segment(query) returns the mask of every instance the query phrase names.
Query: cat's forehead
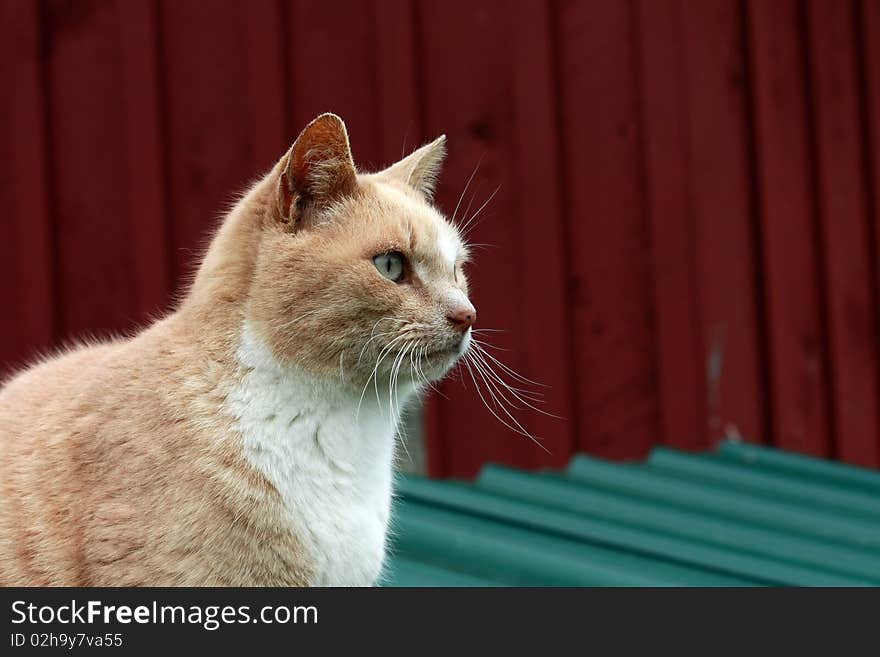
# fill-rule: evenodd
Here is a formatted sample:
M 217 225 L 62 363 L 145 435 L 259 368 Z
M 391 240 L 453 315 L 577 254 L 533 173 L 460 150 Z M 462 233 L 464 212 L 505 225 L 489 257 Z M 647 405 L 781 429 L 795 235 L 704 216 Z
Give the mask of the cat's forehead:
M 457 230 L 435 207 L 424 201 L 420 195 L 402 187 L 388 183 L 378 182 L 372 185 L 371 194 L 377 203 L 381 220 L 388 228 L 404 234 L 414 255 L 430 260 L 439 260 L 444 269 L 451 269 L 457 260 L 464 256 L 465 248 Z

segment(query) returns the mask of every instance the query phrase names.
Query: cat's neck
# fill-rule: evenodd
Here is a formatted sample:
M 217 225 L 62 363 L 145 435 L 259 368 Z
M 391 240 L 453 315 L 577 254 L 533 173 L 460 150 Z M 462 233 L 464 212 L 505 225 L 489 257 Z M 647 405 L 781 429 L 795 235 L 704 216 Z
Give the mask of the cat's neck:
M 369 584 L 378 577 L 384 556 L 391 497 L 396 426 L 395 417 L 371 395 L 365 395 L 363 401 L 347 387 L 313 377 L 299 369 L 278 362 L 253 329 L 245 323 L 237 353 L 239 373 L 227 399 L 226 411 L 233 417 L 242 437 L 245 458 L 276 488 L 282 501 L 284 522 L 300 538 L 312 570 L 312 585 Z
M 393 392 L 386 382 L 373 381 L 364 386 L 353 385 L 341 370 L 338 377 L 319 376 L 313 375 L 298 367 L 280 362 L 248 322 L 243 322 L 236 357 L 240 390 L 247 388 L 250 394 L 276 406 L 283 406 L 283 413 L 290 416 L 291 421 L 297 414 L 301 417 L 308 415 L 318 424 L 330 419 L 336 423 L 342 423 L 363 434 L 379 436 L 393 436 L 399 426 L 401 410 L 416 392 L 416 386 L 411 382 L 399 381 Z
M 254 184 L 227 215 L 211 241 L 192 283 L 178 310 L 202 323 L 212 324 L 217 320 L 227 318 L 239 324 L 242 309 L 247 300 L 258 254 L 263 227 L 271 211 L 273 178 L 276 174 L 275 170 Z

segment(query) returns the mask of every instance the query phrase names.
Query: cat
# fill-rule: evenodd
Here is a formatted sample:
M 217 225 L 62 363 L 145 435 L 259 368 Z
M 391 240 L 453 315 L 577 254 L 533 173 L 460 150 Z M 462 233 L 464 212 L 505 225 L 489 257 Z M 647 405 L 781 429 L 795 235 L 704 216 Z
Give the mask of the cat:
M 431 382 L 441 379 L 468 349 L 476 316 L 463 269 L 469 251 L 459 231 L 431 202 L 445 151 L 443 136 L 377 174 L 356 172 L 344 121 L 331 113 L 312 120 L 273 169 L 247 191 L 219 226 L 184 298 L 174 311 L 133 337 L 80 346 L 21 371 L 0 390 L 0 585 L 154 586 L 201 585 L 254 586 L 375 585 L 383 570 L 392 493 L 392 466 L 401 407 Z

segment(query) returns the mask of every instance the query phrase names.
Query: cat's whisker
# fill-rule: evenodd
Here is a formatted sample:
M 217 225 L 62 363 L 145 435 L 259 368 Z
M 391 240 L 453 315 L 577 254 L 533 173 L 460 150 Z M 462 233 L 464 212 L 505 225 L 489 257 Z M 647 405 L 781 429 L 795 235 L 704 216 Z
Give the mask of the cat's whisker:
M 416 343 L 415 341 L 411 341 L 403 348 L 405 349 L 404 354 L 398 366 L 398 370 L 395 377 L 395 394 L 398 407 L 398 417 L 402 422 L 402 416 L 403 408 L 400 403 L 399 390 L 399 383 L 400 371 L 410 354 Z
M 426 357 L 428 350 L 428 346 L 424 345 L 421 349 L 417 361 L 417 368 L 421 376 L 427 387 L 448 401 L 448 397 L 441 392 L 438 386 L 431 382 L 425 374 L 422 368 L 422 362 Z
M 416 375 L 422 385 L 424 390 L 430 390 L 437 391 L 437 387 L 426 376 L 423 369 L 423 364 L 427 350 L 427 345 L 423 344 L 420 344 L 415 351 L 414 358 L 414 364 Z
M 454 226 L 458 210 L 463 199 L 468 189 L 470 184 L 475 176 L 479 168 L 483 158 L 481 155 L 472 173 L 468 179 L 461 193 L 451 218 L 450 221 Z
M 466 236 L 479 224 L 472 225 L 475 219 L 492 200 L 500 189 L 502 185 L 498 185 L 495 189 L 483 204 L 478 209 L 466 222 L 460 230 L 461 230 L 464 236 Z
M 539 438 L 531 434 L 513 415 L 498 399 L 493 393 L 489 381 L 488 382 L 484 373 L 476 366 L 476 362 L 472 361 L 478 374 L 487 386 L 487 390 L 492 398 L 498 409 L 504 412 L 514 425 L 519 429 L 518 433 L 527 437 L 549 454 L 551 453 L 544 447 Z
M 479 359 L 477 354 L 474 354 L 473 363 L 478 372 L 482 375 L 484 380 L 489 387 L 497 393 L 498 397 L 502 400 L 510 407 L 521 412 L 525 408 L 518 406 L 516 402 L 510 400 L 502 389 L 495 382 L 492 376 L 488 373 L 484 364 Z M 518 401 L 522 403 L 518 395 L 514 394 L 514 398 Z
M 474 370 L 471 366 L 471 355 L 469 351 L 462 360 L 468 372 L 480 399 L 489 412 L 500 422 L 506 427 L 518 434 L 525 436 L 549 454 L 549 451 L 541 443 L 539 439 L 530 433 L 514 418 L 507 413 L 513 420 L 516 426 L 512 425 L 498 414 L 487 401 L 481 390 L 476 377 L 474 374 Z
M 422 323 L 416 323 L 394 318 L 386 317 L 376 322 L 372 328 L 370 336 L 361 348 L 357 362 L 360 363 L 366 349 L 373 340 L 385 336 L 406 333 L 421 329 L 426 329 L 431 328 L 427 325 Z M 393 330 L 375 334 L 375 331 L 379 323 L 386 320 L 389 321 L 395 321 L 404 325 Z
M 373 334 L 380 323 L 384 321 L 392 321 L 397 322 L 400 324 L 406 324 L 407 320 L 391 317 L 383 317 L 376 321 L 371 330 L 371 335 Z
M 391 340 L 381 351 L 373 371 L 374 376 L 373 377 L 374 389 L 376 393 L 377 403 L 381 409 L 381 403 L 379 398 L 378 383 L 378 368 L 387 356 L 391 352 L 394 345 L 399 341 L 407 337 L 407 333 L 403 333 Z
M 361 362 L 364 352 L 369 344 L 374 340 L 385 336 L 397 334 L 399 331 L 388 331 L 372 336 L 366 341 L 362 347 L 357 360 L 358 365 Z
M 402 421 L 402 410 L 399 404 L 399 397 L 397 398 L 398 408 L 398 422 L 396 423 L 398 434 L 398 439 L 402 433 L 402 437 L 400 441 L 409 461 L 412 465 L 412 458 L 408 450 L 407 443 L 408 436 L 407 435 L 404 423 Z M 415 341 L 405 343 L 404 350 L 411 349 L 411 345 L 416 345 Z M 397 379 L 395 375 L 394 387 L 396 388 L 397 383 Z M 407 351 L 403 351 L 404 355 Z
M 476 191 L 470 197 L 467 206 L 464 211 L 463 216 L 469 216 L 470 210 L 472 206 L 474 200 L 476 196 Z M 463 239 L 465 238 L 465 234 L 461 226 L 455 226 L 458 228 L 459 232 Z
M 546 400 L 541 397 L 540 394 L 514 386 L 505 381 L 481 355 L 477 355 L 487 372 L 497 384 L 501 386 L 521 404 L 544 415 L 558 419 L 563 419 L 556 415 L 534 405 L 536 404 L 546 404 Z
M 395 400 L 397 407 L 397 422 L 399 426 L 403 427 L 403 416 L 402 418 L 403 408 L 400 403 L 399 392 L 399 379 L 400 369 L 403 365 L 407 357 L 414 348 L 417 343 L 414 339 L 406 343 L 403 348 L 400 360 L 395 371 L 394 380 L 394 390 Z
M 392 423 L 396 425 L 394 410 L 394 403 L 396 388 L 396 381 L 398 369 L 406 348 L 409 342 L 406 342 L 396 355 L 390 369 L 389 378 L 389 415 Z M 399 421 L 399 414 L 397 419 Z
M 474 357 L 480 361 L 493 376 L 497 380 L 508 389 L 513 392 L 517 393 L 530 400 L 539 403 L 544 403 L 543 394 L 540 392 L 510 384 L 496 371 L 491 363 L 486 360 L 486 352 L 475 347 L 475 352 Z
M 544 401 L 528 395 L 527 391 L 523 391 L 510 385 L 501 378 L 489 365 L 485 360 L 481 360 L 479 353 L 475 353 L 475 360 L 481 362 L 485 372 L 490 378 L 490 382 L 494 379 L 496 389 L 501 396 L 512 406 L 517 407 L 505 397 L 503 392 L 497 386 L 501 386 L 520 403 L 529 408 L 544 415 L 558 419 L 562 419 L 558 416 L 548 412 L 535 406 L 529 402 L 540 403 Z
M 410 354 L 410 367 L 412 376 L 419 386 L 431 387 L 430 385 L 425 379 L 419 369 L 419 364 L 421 357 L 423 346 L 417 345 Z
M 512 377 L 522 383 L 545 388 L 549 387 L 545 384 L 542 384 L 527 378 L 513 370 L 505 364 L 484 349 L 481 349 L 481 353 L 491 359 L 495 364 Z M 473 342 L 476 348 L 480 349 L 482 345 L 487 345 L 487 343 L 478 340 L 474 340 Z
M 476 343 L 479 343 L 480 346 L 486 348 L 501 352 L 509 352 L 512 350 L 494 345 L 491 345 L 474 339 L 473 341 Z
M 381 322 L 385 321 L 391 321 L 398 322 L 398 324 L 407 324 L 406 320 L 390 317 L 383 317 L 375 322 L 370 332 L 370 340 L 375 336 L 375 332 Z M 379 335 L 386 335 L 401 330 L 398 328 L 390 331 Z
M 363 388 L 358 404 L 356 414 L 356 421 L 359 417 L 359 412 L 362 405 L 365 393 L 371 381 L 373 381 L 376 394 L 377 403 L 381 410 L 381 403 L 379 398 L 378 385 L 378 369 L 382 362 L 396 342 L 406 337 L 406 332 L 394 338 L 381 350 L 374 367 Z
M 412 360 L 412 354 L 416 347 L 418 343 L 417 339 L 413 339 L 405 345 L 404 349 L 405 349 L 404 357 L 398 367 L 398 379 L 400 374 L 400 370 L 404 365 L 407 360 Z M 411 382 L 414 383 L 412 380 L 412 376 L 410 376 Z
M 410 376 L 414 383 L 418 385 L 422 385 L 423 378 L 417 370 L 416 362 L 417 354 L 420 350 L 422 348 L 417 345 L 410 351 L 409 357 L 410 365 Z
M 394 420 L 394 413 L 392 400 L 390 396 L 395 389 L 396 385 L 396 374 L 401 364 L 397 361 L 405 356 L 405 349 L 409 342 L 400 348 L 395 356 L 390 369 L 389 384 L 389 413 L 390 419 Z M 373 375 L 378 375 L 378 368 L 383 360 L 390 352 L 393 345 L 403 338 L 410 338 L 416 329 L 412 327 L 404 328 L 402 333 L 391 341 L 382 351 L 374 369 Z M 381 409 L 381 403 L 379 399 L 378 382 L 378 376 L 372 376 L 378 405 Z M 369 378 L 367 384 L 369 384 Z
M 534 383 L 517 373 L 487 352 L 481 345 L 480 341 L 473 339 L 471 343 L 472 349 L 468 349 L 461 360 L 474 385 L 481 402 L 497 420 L 510 430 L 528 438 L 546 452 L 550 453 L 537 437 L 530 433 L 513 414 L 510 409 L 522 411 L 525 407 L 555 418 L 559 417 L 534 406 L 531 402 L 544 403 L 536 397 L 539 393 L 514 386 L 507 382 L 495 368 L 500 368 L 504 373 L 527 383 Z M 481 329 L 488 332 L 492 329 Z M 494 367 L 490 360 L 496 363 Z

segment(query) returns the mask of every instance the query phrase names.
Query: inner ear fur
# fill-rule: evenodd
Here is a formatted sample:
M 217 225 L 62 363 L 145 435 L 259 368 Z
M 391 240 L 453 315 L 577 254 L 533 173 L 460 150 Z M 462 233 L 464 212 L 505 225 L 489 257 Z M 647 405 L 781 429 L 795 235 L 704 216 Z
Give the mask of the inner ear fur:
M 357 186 L 356 171 L 344 122 L 335 114 L 325 113 L 315 119 L 304 128 L 284 158 L 282 172 L 278 181 L 277 193 L 278 219 L 291 228 L 298 227 L 302 222 L 304 212 L 310 207 L 327 207 L 342 196 L 353 193 Z

